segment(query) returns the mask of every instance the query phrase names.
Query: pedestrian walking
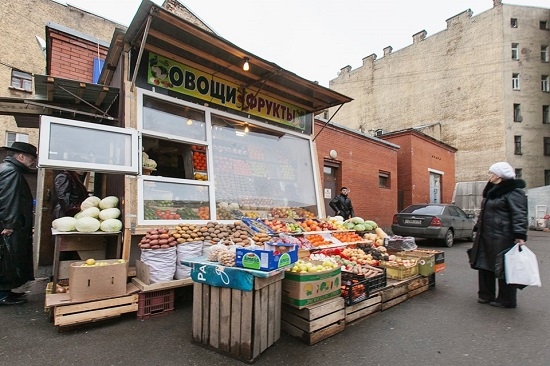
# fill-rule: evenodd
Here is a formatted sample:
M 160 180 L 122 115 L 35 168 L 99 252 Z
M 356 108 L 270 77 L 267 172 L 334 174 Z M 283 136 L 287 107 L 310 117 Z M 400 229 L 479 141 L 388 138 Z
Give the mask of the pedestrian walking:
M 346 187 L 342 187 L 339 195 L 335 196 L 329 203 L 330 207 L 335 211 L 335 215 L 341 216 L 345 219 L 350 219 L 348 218 L 354 217 L 354 212 L 351 200 L 348 196 L 350 190 Z
M 33 226 L 33 198 L 30 187 L 23 174 L 36 164 L 37 150 L 35 146 L 22 142 L 14 142 L 11 146 L 3 148 L 8 150 L 7 156 L 0 165 L 0 226 L 1 230 L 0 253 L 0 305 L 14 305 L 26 302 L 22 293 L 16 293 L 12 290 L 34 279 L 32 230 Z
M 484 190 L 480 213 L 474 229 L 476 233 L 473 245 L 469 253 L 470 266 L 478 271 L 478 302 L 502 308 L 515 308 L 517 304 L 517 285 L 510 285 L 506 283 L 503 270 L 498 271 L 503 265 L 504 253 L 516 244 L 523 245 L 527 239 L 528 221 L 526 194 L 523 189 L 527 186 L 523 180 L 515 178 L 515 172 L 512 166 L 506 162 L 499 162 L 492 165 L 489 169 L 489 180 Z M 496 286 L 498 281 L 498 295 Z

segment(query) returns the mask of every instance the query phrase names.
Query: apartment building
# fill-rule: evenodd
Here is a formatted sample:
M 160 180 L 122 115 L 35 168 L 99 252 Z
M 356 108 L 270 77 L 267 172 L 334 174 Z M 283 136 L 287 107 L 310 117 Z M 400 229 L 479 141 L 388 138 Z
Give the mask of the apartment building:
M 456 148 L 456 182 L 487 180 L 487 168 L 496 161 L 506 160 L 516 168 L 517 176 L 525 179 L 528 188 L 550 185 L 550 9 L 502 4 L 501 0 L 494 0 L 492 8 L 475 16 L 468 10 L 447 19 L 447 29 L 430 36 L 424 30 L 414 34 L 412 45 L 394 52 L 391 46 L 385 47 L 383 57 L 372 54 L 364 58 L 362 66 L 354 70 L 347 66 L 341 69 L 337 78 L 330 81 L 329 88 L 354 98 L 352 102 L 343 106 L 337 115 L 338 122 L 350 128 L 378 135 L 413 128 Z

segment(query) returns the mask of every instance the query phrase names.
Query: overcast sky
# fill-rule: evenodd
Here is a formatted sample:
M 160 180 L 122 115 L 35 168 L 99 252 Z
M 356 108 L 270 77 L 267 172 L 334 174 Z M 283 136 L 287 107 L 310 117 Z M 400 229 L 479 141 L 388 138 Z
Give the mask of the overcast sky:
M 393 52 L 412 44 L 412 35 L 425 29 L 429 36 L 445 29 L 447 19 L 468 9 L 472 10 L 474 16 L 492 8 L 494 0 L 288 0 L 179 0 L 183 4 L 221 36 L 247 51 L 282 67 L 308 80 L 317 81 L 328 88 L 329 80 L 334 79 L 340 69 L 348 65 L 354 69 L 361 66 L 363 58 L 373 53 L 382 58 L 384 48 L 391 45 Z M 63 4 L 67 3 L 127 26 L 133 18 L 142 0 L 74 0 L 66 1 L 54 0 Z M 550 0 L 510 0 L 503 3 L 510 4 L 550 8 Z M 164 0 L 152 0 L 161 6 Z

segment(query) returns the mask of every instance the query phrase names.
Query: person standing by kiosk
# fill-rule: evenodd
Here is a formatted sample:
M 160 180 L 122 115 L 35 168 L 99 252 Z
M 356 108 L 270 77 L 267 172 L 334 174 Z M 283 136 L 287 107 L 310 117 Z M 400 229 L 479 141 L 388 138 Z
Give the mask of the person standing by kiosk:
M 3 148 L 8 150 L 7 156 L 0 165 L 0 227 L 1 231 L 0 252 L 0 305 L 15 305 L 25 303 L 24 294 L 12 292 L 12 290 L 34 279 L 32 230 L 33 226 L 33 198 L 31 190 L 23 174 L 36 164 L 37 148 L 30 144 L 23 142 L 14 142 L 11 146 Z
M 354 212 L 351 201 L 348 196 L 350 191 L 347 187 L 342 187 L 339 195 L 335 196 L 329 203 L 330 207 L 334 210 L 336 215 L 342 216 L 345 220 L 354 217 Z

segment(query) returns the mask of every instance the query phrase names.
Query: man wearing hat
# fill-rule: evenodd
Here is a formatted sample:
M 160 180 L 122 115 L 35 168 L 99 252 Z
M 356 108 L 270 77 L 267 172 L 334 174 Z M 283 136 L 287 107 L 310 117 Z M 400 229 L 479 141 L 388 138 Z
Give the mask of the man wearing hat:
M 33 197 L 29 186 L 23 174 L 36 165 L 37 148 L 31 144 L 23 142 L 14 142 L 11 146 L 3 148 L 7 150 L 7 156 L 0 165 L 0 230 L 0 305 L 15 305 L 25 303 L 24 294 L 12 292 L 12 290 L 34 279 L 33 266 L 33 247 L 32 238 L 33 216 Z

